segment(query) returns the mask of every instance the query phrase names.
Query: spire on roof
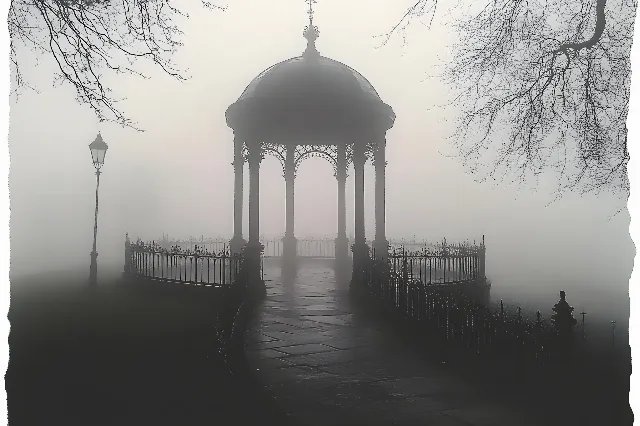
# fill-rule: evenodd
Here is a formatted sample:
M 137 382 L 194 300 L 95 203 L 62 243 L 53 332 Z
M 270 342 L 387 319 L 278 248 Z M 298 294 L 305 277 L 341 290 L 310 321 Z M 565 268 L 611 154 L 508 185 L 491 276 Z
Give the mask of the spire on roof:
M 315 43 L 320 34 L 318 27 L 313 24 L 313 4 L 316 3 L 316 0 L 306 0 L 309 6 L 308 12 L 309 18 L 309 25 L 305 29 L 303 34 L 308 43 L 307 42 L 307 47 L 302 56 L 319 56 L 319 53 L 316 48 Z

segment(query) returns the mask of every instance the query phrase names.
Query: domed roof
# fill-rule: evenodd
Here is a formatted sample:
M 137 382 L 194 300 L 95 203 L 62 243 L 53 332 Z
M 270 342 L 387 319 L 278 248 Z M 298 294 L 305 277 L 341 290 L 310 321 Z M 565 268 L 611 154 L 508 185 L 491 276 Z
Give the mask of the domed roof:
M 301 90 L 307 94 L 315 89 L 334 89 L 333 91 L 349 96 L 354 96 L 367 98 L 372 102 L 382 102 L 376 90 L 368 80 L 354 69 L 338 61 L 321 56 L 310 58 L 303 55 L 283 61 L 268 68 L 257 76 L 245 89 L 238 100 L 254 97 L 282 97 L 289 91 L 297 92 Z M 348 89 L 347 94 L 338 89 Z
M 237 132 L 245 132 L 265 141 L 281 141 L 305 138 L 347 138 L 367 132 L 384 132 L 393 126 L 395 115 L 391 107 L 383 102 L 372 84 L 356 70 L 338 61 L 322 56 L 316 51 L 313 34 L 309 35 L 309 26 L 305 35 L 309 42 L 307 49 L 303 55 L 286 60 L 268 68 L 251 81 L 236 102 L 226 110 L 227 124 Z

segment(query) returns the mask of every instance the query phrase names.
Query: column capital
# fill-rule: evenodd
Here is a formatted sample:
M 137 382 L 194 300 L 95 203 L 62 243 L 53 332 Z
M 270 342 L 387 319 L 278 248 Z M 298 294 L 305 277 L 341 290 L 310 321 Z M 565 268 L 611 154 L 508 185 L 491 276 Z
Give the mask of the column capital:
M 283 168 L 284 168 L 284 174 L 285 180 L 295 180 L 296 174 L 296 168 L 295 155 L 296 147 L 293 145 L 287 145 Z
M 247 145 L 248 151 L 247 160 L 250 167 L 259 166 L 261 162 L 264 158 L 264 151 L 261 142 L 255 142 Z
M 338 143 L 336 146 L 336 156 L 334 166 L 334 176 L 339 182 L 346 180 L 347 174 L 347 159 L 346 146 L 342 143 Z
M 387 164 L 386 157 L 386 140 L 384 139 L 376 144 L 375 144 L 373 160 L 374 165 L 376 169 L 385 168 Z
M 367 159 L 366 150 L 367 149 L 366 144 L 360 141 L 356 141 L 353 145 L 353 153 L 352 160 L 355 166 L 360 165 L 364 165 Z

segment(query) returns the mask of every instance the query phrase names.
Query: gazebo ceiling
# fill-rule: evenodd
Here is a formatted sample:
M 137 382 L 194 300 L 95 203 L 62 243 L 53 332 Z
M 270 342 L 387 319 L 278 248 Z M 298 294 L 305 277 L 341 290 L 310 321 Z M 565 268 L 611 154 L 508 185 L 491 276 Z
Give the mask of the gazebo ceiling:
M 318 35 L 317 28 L 311 25 L 304 32 L 308 42 L 307 49 L 301 56 L 289 59 L 272 66 L 261 73 L 248 85 L 237 101 L 226 110 L 227 124 L 237 133 L 265 141 L 283 143 L 337 143 L 361 138 L 365 135 L 380 135 L 393 126 L 396 117 L 391 107 L 383 102 L 375 89 L 368 80 L 355 70 L 340 62 L 321 56 L 315 48 L 315 40 Z

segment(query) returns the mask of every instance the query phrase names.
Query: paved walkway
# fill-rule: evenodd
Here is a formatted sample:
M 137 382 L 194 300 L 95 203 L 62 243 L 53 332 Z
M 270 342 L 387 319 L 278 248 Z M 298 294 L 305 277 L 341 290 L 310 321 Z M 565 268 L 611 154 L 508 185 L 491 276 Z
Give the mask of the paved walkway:
M 347 288 L 336 283 L 332 269 L 329 265 L 304 266 L 293 283 L 283 283 L 278 268 L 264 270 L 269 294 L 247 336 L 247 350 L 249 363 L 295 425 L 397 425 L 464 426 L 532 426 L 538 424 L 517 410 L 491 400 L 478 388 L 448 371 L 439 364 L 420 357 L 416 350 L 389 338 L 385 331 L 375 328 L 372 323 L 354 312 L 348 301 Z

